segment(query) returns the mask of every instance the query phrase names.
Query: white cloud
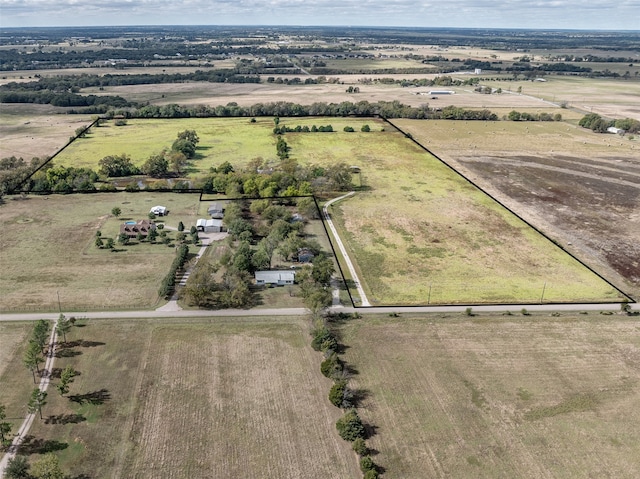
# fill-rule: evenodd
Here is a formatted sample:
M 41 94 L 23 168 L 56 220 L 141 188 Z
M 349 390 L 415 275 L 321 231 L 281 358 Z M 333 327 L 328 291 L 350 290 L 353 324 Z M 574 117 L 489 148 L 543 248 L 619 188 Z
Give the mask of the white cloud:
M 573 0 L 533 0 L 529 2 L 514 0 L 460 0 L 438 1 L 384 0 L 136 0 L 116 0 L 99 3 L 91 0 L 0 0 L 1 22 L 2 27 L 37 26 L 57 26 L 161 24 L 183 24 L 340 25 L 357 25 L 449 27 L 617 29 L 640 29 L 640 0 L 621 0 L 614 2 L 588 2 Z

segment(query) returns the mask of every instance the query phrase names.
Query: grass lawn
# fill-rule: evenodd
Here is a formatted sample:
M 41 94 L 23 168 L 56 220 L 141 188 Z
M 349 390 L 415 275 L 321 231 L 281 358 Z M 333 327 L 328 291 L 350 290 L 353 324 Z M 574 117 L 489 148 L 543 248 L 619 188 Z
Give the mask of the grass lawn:
M 384 478 L 433 477 L 480 478 L 585 477 L 637 478 L 640 474 L 640 432 L 637 425 L 640 420 L 637 404 L 640 399 L 640 338 L 637 320 L 624 317 L 506 317 L 408 317 L 396 318 L 383 317 L 352 321 L 341 327 L 343 342 L 349 346 L 344 359 L 359 372 L 350 383 L 366 393 L 360 413 L 364 421 L 375 426 L 375 433 L 368 441 L 369 446 L 380 452 L 373 459 L 385 469 Z
M 3 233 L 0 243 L 0 256 L 3 272 L 0 282 L 0 310 L 58 310 L 58 297 L 65 311 L 92 309 L 150 308 L 158 302 L 157 290 L 174 257 L 174 248 L 159 244 L 153 245 L 146 243 L 117 246 L 117 252 L 98 249 L 94 244 L 96 230 L 102 231 L 104 237 L 118 238 L 120 224 L 126 219 L 135 220 L 147 218 L 150 207 L 159 204 L 169 207 L 170 215 L 162 219 L 166 225 L 175 227 L 182 220 L 187 230 L 196 220 L 197 194 L 143 194 L 117 193 L 114 194 L 30 196 L 25 199 L 10 196 L 0 207 L 0 222 L 3 226 Z M 112 207 L 121 207 L 122 214 L 118 220 L 110 214 Z
M 69 364 L 80 373 L 72 384 L 70 393 L 63 399 L 55 389 L 49 389 L 49 400 L 43 411 L 45 419 L 34 422 L 31 460 L 37 457 L 38 440 L 57 450 L 64 470 L 74 476 L 125 478 L 171 477 L 178 479 L 218 477 L 233 478 L 259 477 L 263 478 L 358 477 L 357 462 L 348 443 L 338 437 L 334 424 L 341 412 L 326 400 L 330 382 L 319 371 L 320 355 L 310 348 L 307 322 L 303 319 L 261 320 L 235 318 L 184 322 L 176 321 L 88 321 L 68 335 L 69 347 L 64 349 L 55 366 L 62 368 Z

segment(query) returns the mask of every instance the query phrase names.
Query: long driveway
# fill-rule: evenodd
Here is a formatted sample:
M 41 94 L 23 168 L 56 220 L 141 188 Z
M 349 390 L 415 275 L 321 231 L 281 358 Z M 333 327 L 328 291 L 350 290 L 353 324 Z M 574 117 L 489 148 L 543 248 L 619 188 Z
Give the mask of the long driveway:
M 328 212 L 328 207 L 334 203 L 353 195 L 356 192 L 351 192 L 342 196 L 329 200 L 323 207 L 323 216 L 332 233 L 336 243 L 344 259 L 350 274 L 353 280 L 363 307 L 369 307 L 370 303 L 361 285 L 359 278 L 343 243 L 340 238 L 336 229 Z
M 24 420 L 7 451 L 0 460 L 0 479 L 4 478 L 4 472 L 9 460 L 15 457 L 20 445 L 23 443 L 37 414 L 35 412 L 27 415 Z M 41 372 L 41 379 L 38 388 L 41 391 L 46 392 L 50 383 L 50 379 L 55 359 L 57 340 L 57 323 L 59 314 L 52 318 L 55 320 L 49 340 L 47 354 L 45 364 Z M 4 315 L 1 315 L 0 320 L 5 320 Z

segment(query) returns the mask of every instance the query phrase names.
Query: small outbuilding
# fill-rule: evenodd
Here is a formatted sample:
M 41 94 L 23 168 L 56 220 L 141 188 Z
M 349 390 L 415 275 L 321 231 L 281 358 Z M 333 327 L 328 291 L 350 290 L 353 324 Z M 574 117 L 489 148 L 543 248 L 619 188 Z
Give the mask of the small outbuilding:
M 255 280 L 257 285 L 276 285 L 281 286 L 286 285 L 290 285 L 294 284 L 295 280 L 295 271 L 287 270 L 275 270 L 271 271 L 255 271 Z
M 157 216 L 166 216 L 168 213 L 168 209 L 164 206 L 156 205 L 158 206 L 155 206 L 150 209 L 150 213 L 152 213 Z
M 298 251 L 296 256 L 299 263 L 310 263 L 313 259 L 315 256 L 314 252 L 311 249 L 307 248 L 300 248 Z
M 607 128 L 607 132 L 610 133 L 614 134 L 623 135 L 625 132 L 625 130 L 615 127 L 612 126 Z
M 209 205 L 207 212 L 209 216 L 214 219 L 224 219 L 224 213 L 226 204 L 223 202 L 214 202 Z
M 217 233 L 222 232 L 223 228 L 223 221 L 220 219 L 198 219 L 196 223 L 196 227 L 198 231 L 207 233 L 212 232 Z

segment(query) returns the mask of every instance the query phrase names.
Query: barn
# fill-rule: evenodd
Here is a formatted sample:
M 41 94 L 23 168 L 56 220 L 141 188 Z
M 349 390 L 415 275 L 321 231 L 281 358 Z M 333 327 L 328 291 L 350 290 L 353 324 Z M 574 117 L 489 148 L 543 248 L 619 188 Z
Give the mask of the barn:
M 196 223 L 196 227 L 198 231 L 208 233 L 213 232 L 215 233 L 222 232 L 223 228 L 223 221 L 220 219 L 198 219 Z

